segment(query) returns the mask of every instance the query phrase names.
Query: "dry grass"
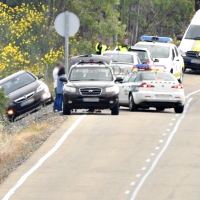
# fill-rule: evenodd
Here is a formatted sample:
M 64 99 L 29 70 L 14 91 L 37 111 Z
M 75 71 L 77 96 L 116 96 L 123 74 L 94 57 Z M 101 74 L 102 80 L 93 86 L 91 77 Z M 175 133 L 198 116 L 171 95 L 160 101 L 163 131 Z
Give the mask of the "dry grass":
M 19 165 L 23 163 L 23 161 L 27 159 L 31 154 L 33 152 L 45 141 L 50 134 L 58 128 L 53 122 L 51 125 L 47 122 L 44 122 L 40 124 L 31 124 L 28 128 L 17 134 L 12 134 L 10 135 L 6 133 L 1 133 L 0 131 L 0 184 L 10 173 L 10 172 L 17 168 Z

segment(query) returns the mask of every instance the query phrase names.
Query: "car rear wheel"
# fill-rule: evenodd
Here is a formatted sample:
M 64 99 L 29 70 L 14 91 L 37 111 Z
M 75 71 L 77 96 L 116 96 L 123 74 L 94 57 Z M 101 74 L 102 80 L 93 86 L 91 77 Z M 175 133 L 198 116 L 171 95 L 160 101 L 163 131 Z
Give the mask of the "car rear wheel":
M 130 95 L 129 98 L 129 110 L 132 111 L 138 111 L 138 107 L 135 103 L 132 95 Z
M 63 104 L 63 115 L 70 115 L 71 113 L 71 109 L 65 104 Z
M 111 109 L 111 115 L 119 115 L 119 102 L 117 102 L 115 106 Z
M 162 107 L 156 107 L 156 110 L 159 111 L 164 111 L 166 109 Z
M 174 109 L 175 113 L 183 113 L 184 109 L 184 106 L 179 106 L 181 107 L 175 107 Z

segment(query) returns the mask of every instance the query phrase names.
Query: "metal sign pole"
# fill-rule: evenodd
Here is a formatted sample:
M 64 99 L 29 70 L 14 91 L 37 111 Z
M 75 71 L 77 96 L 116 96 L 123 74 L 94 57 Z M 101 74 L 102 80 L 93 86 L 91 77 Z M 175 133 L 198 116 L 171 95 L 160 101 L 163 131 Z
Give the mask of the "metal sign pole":
M 68 74 L 68 65 L 69 51 L 69 13 L 67 10 L 65 13 L 65 66 L 66 74 Z

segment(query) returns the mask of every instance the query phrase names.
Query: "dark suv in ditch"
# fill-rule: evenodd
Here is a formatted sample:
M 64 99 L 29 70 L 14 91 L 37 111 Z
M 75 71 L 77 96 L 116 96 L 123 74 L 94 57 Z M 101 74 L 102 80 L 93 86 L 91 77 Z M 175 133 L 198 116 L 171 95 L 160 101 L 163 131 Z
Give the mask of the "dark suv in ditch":
M 64 86 L 63 93 L 63 114 L 70 115 L 72 109 L 110 109 L 112 115 L 119 115 L 119 103 L 118 99 L 119 93 L 119 87 L 115 82 L 116 80 L 113 74 L 112 68 L 108 66 L 103 61 L 95 62 L 92 59 L 91 61 L 81 61 L 75 65 L 71 67 L 68 78 L 68 80 L 65 78 L 61 78 L 60 81 L 66 82 Z

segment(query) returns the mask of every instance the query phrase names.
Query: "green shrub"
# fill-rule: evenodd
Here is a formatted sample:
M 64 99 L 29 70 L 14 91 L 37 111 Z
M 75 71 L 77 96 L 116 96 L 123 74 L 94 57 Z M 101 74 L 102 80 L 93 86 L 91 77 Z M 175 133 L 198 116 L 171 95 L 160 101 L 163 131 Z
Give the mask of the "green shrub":
M 5 92 L 3 88 L 0 88 L 0 115 L 3 116 L 6 114 L 6 109 L 8 102 L 8 98 L 6 96 Z

